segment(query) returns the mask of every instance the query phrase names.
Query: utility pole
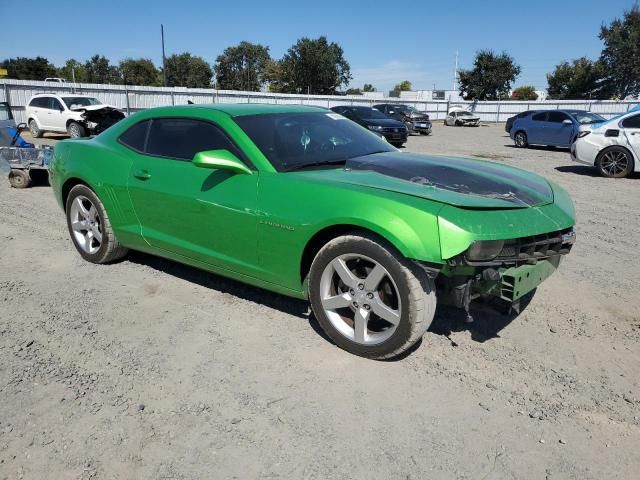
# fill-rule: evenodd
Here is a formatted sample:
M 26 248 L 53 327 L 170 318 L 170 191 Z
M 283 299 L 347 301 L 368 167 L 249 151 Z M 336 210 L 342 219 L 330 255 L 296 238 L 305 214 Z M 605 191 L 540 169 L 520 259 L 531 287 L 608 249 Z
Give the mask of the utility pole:
M 458 78 L 458 61 L 459 53 L 456 49 L 455 60 L 454 74 L 453 81 L 453 90 L 455 91 L 457 90 Z
M 166 88 L 167 85 L 166 74 L 166 65 L 165 50 L 164 37 L 164 33 L 163 24 L 161 24 L 161 33 L 162 53 L 163 75 L 163 84 Z

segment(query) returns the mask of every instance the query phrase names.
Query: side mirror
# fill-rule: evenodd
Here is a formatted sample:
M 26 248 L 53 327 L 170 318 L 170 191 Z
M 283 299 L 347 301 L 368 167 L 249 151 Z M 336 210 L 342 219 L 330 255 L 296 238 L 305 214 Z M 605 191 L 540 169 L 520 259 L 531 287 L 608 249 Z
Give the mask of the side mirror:
M 573 123 L 570 119 L 566 119 L 561 122 L 565 125 L 573 125 Z
M 193 158 L 192 163 L 197 167 L 201 168 L 225 170 L 235 173 L 246 174 L 252 174 L 252 171 L 239 159 L 230 151 L 223 149 L 198 152 Z

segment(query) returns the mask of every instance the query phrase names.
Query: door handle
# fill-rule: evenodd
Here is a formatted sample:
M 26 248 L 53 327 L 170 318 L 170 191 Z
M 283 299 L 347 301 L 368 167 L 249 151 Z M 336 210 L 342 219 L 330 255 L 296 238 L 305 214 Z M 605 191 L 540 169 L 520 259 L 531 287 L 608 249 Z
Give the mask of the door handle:
M 133 176 L 141 180 L 147 180 L 151 178 L 151 174 L 146 170 L 141 170 L 134 172 Z

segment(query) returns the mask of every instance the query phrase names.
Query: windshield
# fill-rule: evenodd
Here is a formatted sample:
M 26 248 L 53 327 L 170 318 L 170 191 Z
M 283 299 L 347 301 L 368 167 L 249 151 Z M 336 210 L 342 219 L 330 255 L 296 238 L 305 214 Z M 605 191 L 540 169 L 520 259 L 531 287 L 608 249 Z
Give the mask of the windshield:
M 62 99 L 69 109 L 80 107 L 95 105 L 99 105 L 102 103 L 95 98 L 89 97 L 61 97 Z
M 470 112 L 466 111 L 457 111 L 459 112 L 454 112 L 452 113 L 457 113 L 457 116 L 472 116 L 474 115 Z
M 380 152 L 390 152 L 396 150 L 378 136 L 336 113 L 310 112 L 308 113 L 291 113 L 263 114 L 234 117 L 235 121 L 251 139 L 278 171 L 285 171 L 299 168 L 305 165 L 331 163 Z
M 396 110 L 400 111 L 404 113 L 414 113 L 418 111 L 415 108 L 408 105 L 404 105 L 400 104 L 402 105 L 397 105 Z
M 581 124 L 589 124 L 602 122 L 607 121 L 602 116 L 589 112 L 570 112 L 571 116 Z

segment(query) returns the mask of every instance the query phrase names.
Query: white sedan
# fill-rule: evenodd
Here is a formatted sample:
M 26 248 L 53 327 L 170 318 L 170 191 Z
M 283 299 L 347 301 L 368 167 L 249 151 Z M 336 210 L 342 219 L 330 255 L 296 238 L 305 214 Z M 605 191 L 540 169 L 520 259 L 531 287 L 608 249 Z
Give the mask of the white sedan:
M 606 122 L 580 127 L 578 134 L 570 150 L 572 160 L 581 163 L 595 167 L 603 176 L 611 178 L 620 178 L 628 176 L 633 172 L 640 172 L 640 105 L 625 114 L 614 118 Z

